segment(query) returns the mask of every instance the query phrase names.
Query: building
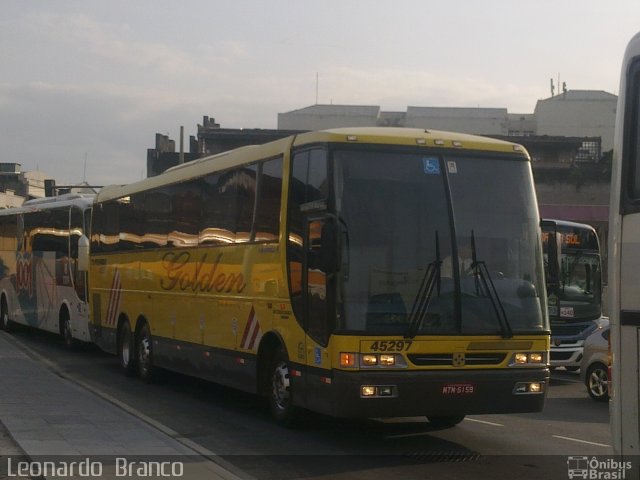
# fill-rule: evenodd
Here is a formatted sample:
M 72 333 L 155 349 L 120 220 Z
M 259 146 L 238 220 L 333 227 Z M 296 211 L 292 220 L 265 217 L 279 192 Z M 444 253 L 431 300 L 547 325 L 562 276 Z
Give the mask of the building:
M 84 182 L 78 185 L 56 186 L 56 181 L 51 176 L 40 171 L 33 171 L 21 172 L 21 164 L 13 163 L 0 163 L 0 209 L 16 207 L 21 206 L 25 201 L 33 199 L 65 193 L 88 193 L 95 194 L 98 187 L 93 187 Z
M 219 153 L 248 145 L 257 145 L 262 144 L 297 133 L 297 131 L 262 129 L 236 129 L 222 128 L 213 118 L 204 115 L 202 124 L 197 124 L 197 137 L 191 136 L 189 142 L 189 153 L 182 152 L 182 161 L 180 152 L 176 152 L 175 141 L 162 134 L 156 134 L 155 149 L 147 149 L 147 177 L 153 177 L 178 164 L 202 157 Z
M 21 172 L 21 164 L 15 163 L 0 163 L 0 209 L 21 206 L 26 200 L 43 197 L 45 196 L 45 180 L 50 177 L 41 171 Z
M 617 96 L 603 91 L 579 90 L 569 91 L 537 102 L 534 112 L 537 135 L 570 136 L 601 137 L 602 151 L 610 151 L 613 147 L 613 135 L 617 102 Z
M 426 128 L 436 130 L 447 130 L 481 135 L 504 136 L 600 137 L 602 151 L 612 150 L 617 96 L 603 91 L 585 90 L 570 90 L 558 95 L 538 101 L 532 114 L 509 113 L 506 108 L 432 107 L 409 106 L 405 112 L 384 112 L 377 106 L 327 105 L 314 105 L 278 114 L 278 129 L 295 130 L 315 130 L 348 126 L 388 126 Z

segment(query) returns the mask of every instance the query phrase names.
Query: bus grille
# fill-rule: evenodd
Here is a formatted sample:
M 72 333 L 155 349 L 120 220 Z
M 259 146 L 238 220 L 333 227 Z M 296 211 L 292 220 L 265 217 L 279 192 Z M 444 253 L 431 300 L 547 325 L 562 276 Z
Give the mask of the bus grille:
M 449 366 L 453 365 L 453 354 L 409 354 L 408 357 L 411 362 L 417 366 Z M 503 362 L 506 357 L 506 353 L 476 353 L 472 354 L 465 354 L 465 366 L 492 365 L 497 365 Z
M 576 336 L 582 333 L 582 331 L 589 327 L 591 325 L 558 325 L 554 324 L 552 327 L 552 334 L 555 338 L 555 336 Z

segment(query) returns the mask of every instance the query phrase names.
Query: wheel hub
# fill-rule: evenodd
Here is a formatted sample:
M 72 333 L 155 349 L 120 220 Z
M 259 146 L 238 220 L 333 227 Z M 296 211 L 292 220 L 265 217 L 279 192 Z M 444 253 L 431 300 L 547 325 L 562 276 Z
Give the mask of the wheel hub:
M 290 400 L 290 387 L 289 370 L 287 366 L 284 362 L 280 362 L 275 369 L 273 376 L 273 397 L 277 407 L 284 410 L 289 406 Z

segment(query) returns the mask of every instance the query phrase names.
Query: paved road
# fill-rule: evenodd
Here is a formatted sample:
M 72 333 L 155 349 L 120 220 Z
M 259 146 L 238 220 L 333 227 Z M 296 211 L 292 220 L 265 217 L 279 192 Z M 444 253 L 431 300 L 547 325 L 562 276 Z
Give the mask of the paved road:
M 529 478 L 566 479 L 568 456 L 608 456 L 612 454 L 607 405 L 595 402 L 589 398 L 577 374 L 559 371 L 554 374 L 545 411 L 537 414 L 471 416 L 454 429 L 435 430 L 422 418 L 357 421 L 345 421 L 311 414 L 302 429 L 292 430 L 282 429 L 273 423 L 262 401 L 256 397 L 195 379 L 167 373 L 159 384 L 149 385 L 121 374 L 114 358 L 90 346 L 75 352 L 66 352 L 55 338 L 39 332 L 20 330 L 14 334 L 14 340 L 51 362 L 60 373 L 118 403 L 147 421 L 160 425 L 177 438 L 185 439 L 222 458 L 245 477 L 260 479 L 328 478 L 357 479 L 374 475 L 388 478 L 425 479 Z

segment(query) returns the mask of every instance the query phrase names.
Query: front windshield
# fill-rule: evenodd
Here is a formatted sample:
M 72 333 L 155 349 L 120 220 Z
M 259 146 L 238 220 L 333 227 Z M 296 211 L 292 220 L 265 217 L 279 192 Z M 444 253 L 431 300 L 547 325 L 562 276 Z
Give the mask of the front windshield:
M 594 230 L 585 227 L 558 225 L 555 229 L 560 238 L 561 254 L 560 276 L 557 289 L 551 288 L 549 295 L 549 315 L 552 320 L 562 319 L 563 321 L 578 320 L 582 321 L 600 318 L 602 300 L 601 296 L 602 282 L 602 274 L 598 240 Z M 546 247 L 551 227 L 543 228 L 543 249 L 545 250 L 544 261 L 546 266 L 548 261 Z
M 334 152 L 334 183 L 337 214 L 348 238 L 343 244 L 343 273 L 340 294 L 342 309 L 340 330 L 382 334 L 406 333 L 421 287 L 430 270 L 437 269 L 431 294 L 422 296 L 428 304 L 415 324 L 415 334 L 499 334 L 503 329 L 494 304 L 479 280 L 477 264 L 484 264 L 513 332 L 537 332 L 547 329 L 538 220 L 529 164 L 525 161 L 458 156 L 445 158 L 432 155 L 390 152 L 345 150 Z
M 563 253 L 561 259 L 561 275 L 559 291 L 560 309 L 558 316 L 568 319 L 589 319 L 598 318 L 601 313 L 601 293 L 601 276 L 599 255 L 571 252 L 573 253 Z

